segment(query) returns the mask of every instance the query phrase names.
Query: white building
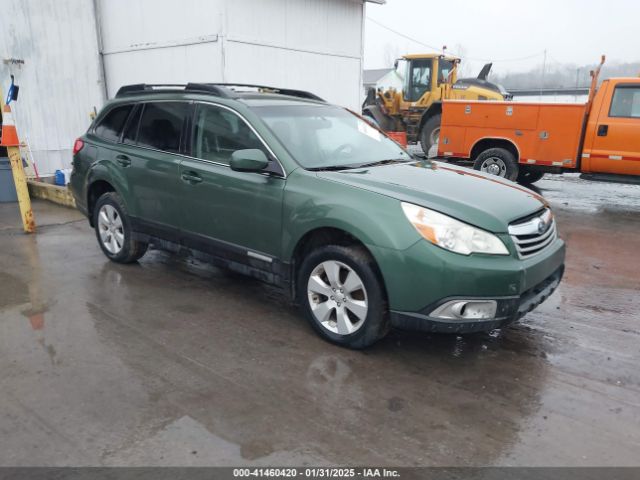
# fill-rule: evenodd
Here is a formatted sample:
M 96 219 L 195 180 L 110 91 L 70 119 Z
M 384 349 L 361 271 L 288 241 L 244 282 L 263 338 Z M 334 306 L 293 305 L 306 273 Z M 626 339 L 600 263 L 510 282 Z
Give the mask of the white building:
M 52 174 L 56 169 L 70 167 L 72 141 L 85 131 L 90 122 L 90 112 L 97 110 L 125 84 L 140 83 L 230 82 L 260 84 L 309 90 L 331 102 L 358 109 L 361 101 L 363 37 L 366 2 L 385 3 L 383 0 L 153 0 L 3 0 L 0 18 L 0 84 L 6 92 L 12 72 L 21 88 L 19 101 L 12 106 L 22 140 L 28 142 L 41 174 Z
M 369 88 L 373 88 L 385 90 L 390 88 L 394 88 L 397 90 L 402 90 L 403 84 L 403 79 L 395 68 L 386 68 L 382 69 L 363 70 L 363 86 L 365 95 Z

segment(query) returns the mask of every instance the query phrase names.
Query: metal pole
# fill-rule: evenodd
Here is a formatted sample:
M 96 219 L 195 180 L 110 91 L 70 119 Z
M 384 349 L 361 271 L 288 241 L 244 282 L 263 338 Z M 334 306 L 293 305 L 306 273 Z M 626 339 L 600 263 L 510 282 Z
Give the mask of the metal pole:
M 540 91 L 540 95 L 542 96 L 542 91 L 544 88 L 545 75 L 546 65 L 547 54 L 547 50 L 545 48 L 544 53 L 543 63 L 542 70 L 542 75 Z
M 6 144 L 7 151 L 9 157 L 19 205 L 24 231 L 27 233 L 35 233 L 35 221 L 31 205 L 26 178 L 21 157 L 19 144 L 15 141 L 10 144 Z M 0 88 L 0 104 L 3 114 L 3 131 L 6 131 L 8 117 L 11 113 L 10 109 L 4 104 L 4 95 Z M 8 140 L 3 135 L 2 141 L 4 145 Z

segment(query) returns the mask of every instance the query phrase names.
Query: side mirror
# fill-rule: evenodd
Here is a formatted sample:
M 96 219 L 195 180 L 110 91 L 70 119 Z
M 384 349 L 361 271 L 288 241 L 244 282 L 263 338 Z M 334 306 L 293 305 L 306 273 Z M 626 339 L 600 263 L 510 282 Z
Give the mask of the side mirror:
M 244 149 L 242 150 L 238 150 L 232 153 L 230 161 L 230 168 L 235 171 L 246 172 L 258 172 L 263 170 L 268 166 L 269 160 L 262 150 L 256 149 Z

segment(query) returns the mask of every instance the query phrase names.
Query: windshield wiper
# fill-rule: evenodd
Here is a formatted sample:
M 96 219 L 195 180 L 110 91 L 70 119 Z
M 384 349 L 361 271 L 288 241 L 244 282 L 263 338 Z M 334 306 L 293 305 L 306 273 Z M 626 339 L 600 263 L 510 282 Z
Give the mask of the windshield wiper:
M 313 167 L 307 168 L 307 170 L 312 171 L 338 171 L 356 168 L 359 168 L 359 166 L 345 165 L 329 165 L 331 166 L 327 166 Z
M 337 165 L 323 166 L 307 168 L 307 170 L 314 171 L 337 171 L 353 169 L 357 169 L 374 166 L 391 164 L 400 163 L 404 163 L 414 161 L 414 159 L 405 159 L 400 158 L 396 159 L 388 159 L 358 164 Z
M 351 165 L 350 168 L 362 168 L 374 166 L 385 165 L 399 163 L 404 163 L 414 161 L 411 159 L 407 159 L 399 158 L 397 159 L 388 159 L 372 162 L 365 163 L 356 165 Z

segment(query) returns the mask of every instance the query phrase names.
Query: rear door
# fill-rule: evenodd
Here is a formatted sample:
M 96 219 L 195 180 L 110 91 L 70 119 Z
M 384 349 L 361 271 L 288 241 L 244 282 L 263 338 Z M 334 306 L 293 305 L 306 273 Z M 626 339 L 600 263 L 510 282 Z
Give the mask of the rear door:
M 589 166 L 588 171 L 595 173 L 607 173 L 633 175 L 640 175 L 640 83 L 616 83 L 608 86 L 612 91 L 608 92 L 600 110 L 595 125 L 590 125 L 589 137 L 592 142 L 590 148 L 584 148 L 590 155 L 589 162 L 584 164 Z M 610 98 L 610 102 L 605 101 Z
M 190 106 L 189 102 L 171 101 L 159 101 L 140 103 L 126 126 L 122 138 L 121 148 L 115 160 L 119 167 L 122 175 L 126 177 L 128 188 L 127 196 L 130 213 L 134 220 L 136 230 L 173 240 L 178 238 L 179 223 L 182 212 L 179 206 L 180 196 L 180 165 L 187 116 Z
M 83 205 L 87 200 L 87 175 L 91 174 L 90 169 L 96 163 L 106 166 L 111 176 L 111 182 L 117 191 L 123 194 L 127 191 L 126 179 L 121 174 L 117 165 L 113 160 L 115 156 L 119 154 L 120 147 L 119 142 L 125 124 L 135 109 L 135 103 L 116 105 L 95 121 L 95 126 L 86 133 L 87 143 L 73 159 L 73 171 L 71 177 L 71 184 L 74 194 L 79 197 L 79 204 Z
M 196 248 L 229 257 L 243 263 L 263 262 L 258 267 L 270 270 L 273 257 L 279 256 L 281 242 L 283 190 L 286 182 L 284 174 L 272 153 L 247 122 L 235 111 L 223 106 L 205 103 L 196 105 L 192 123 L 190 157 L 183 160 L 180 167 L 181 185 L 182 229 L 186 241 Z M 261 149 L 271 161 L 270 168 L 283 174 L 232 171 L 229 166 L 231 155 L 234 151 L 242 149 Z

